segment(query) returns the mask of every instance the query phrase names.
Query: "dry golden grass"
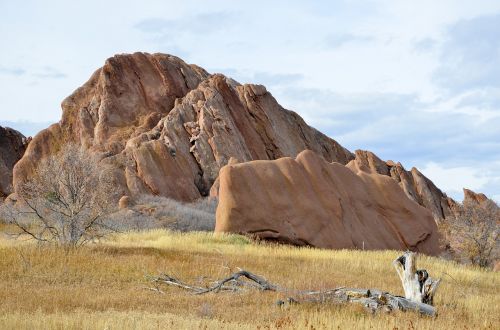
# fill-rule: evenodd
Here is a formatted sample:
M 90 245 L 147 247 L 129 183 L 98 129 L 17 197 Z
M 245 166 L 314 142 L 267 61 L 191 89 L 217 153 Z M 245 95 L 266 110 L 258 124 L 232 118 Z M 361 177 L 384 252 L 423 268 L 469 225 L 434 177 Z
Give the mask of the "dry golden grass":
M 286 287 L 300 289 L 322 289 L 343 286 L 377 288 L 402 295 L 402 288 L 390 262 L 398 255 L 397 251 L 370 252 L 341 250 L 336 251 L 252 243 L 246 238 L 235 235 L 214 236 L 209 233 L 195 233 L 181 234 L 158 230 L 117 235 L 99 244 L 68 252 L 58 248 L 38 247 L 34 244 L 0 239 L 0 328 L 25 329 L 39 328 L 50 329 L 226 329 L 273 329 L 277 328 L 310 329 L 351 329 L 355 328 L 394 329 L 431 329 L 450 328 L 457 329 L 500 328 L 500 274 L 428 257 L 419 258 L 419 267 L 428 269 L 431 275 L 444 278 L 435 301 L 440 315 L 434 319 L 411 313 L 402 313 L 369 315 L 360 306 L 312 305 L 304 304 L 281 309 L 275 305 L 276 300 L 283 298 L 282 294 L 273 292 L 220 293 L 195 296 L 175 288 L 164 288 L 167 294 L 161 295 L 143 288 L 150 285 L 144 276 L 166 272 L 193 283 L 221 278 L 240 267 L 265 276 L 270 281 Z

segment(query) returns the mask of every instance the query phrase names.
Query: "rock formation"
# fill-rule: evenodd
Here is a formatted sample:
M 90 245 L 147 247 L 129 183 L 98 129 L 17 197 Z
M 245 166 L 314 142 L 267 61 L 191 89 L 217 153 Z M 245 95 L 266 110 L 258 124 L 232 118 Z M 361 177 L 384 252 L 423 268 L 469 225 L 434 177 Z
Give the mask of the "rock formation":
M 392 161 L 383 161 L 370 151 L 356 150 L 355 157 L 347 166 L 354 169 L 368 173 L 376 173 L 389 176 L 395 180 L 410 199 L 423 206 L 431 211 L 436 222 L 438 223 L 453 212 L 457 203 L 435 186 L 433 182 L 423 175 L 417 168 L 413 167 L 411 171 L 407 171 L 400 163 L 396 163 Z
M 464 188 L 463 187 L 464 197 L 463 203 L 481 204 L 487 201 L 488 201 L 488 197 L 485 195 L 481 193 L 475 193 L 474 191 Z
M 262 238 L 302 245 L 309 245 L 322 248 L 393 249 L 408 249 L 429 254 L 439 254 L 437 226 L 430 211 L 407 198 L 394 179 L 386 175 L 375 173 L 379 170 L 386 170 L 383 162 L 373 161 L 368 162 L 369 167 L 379 169 L 373 172 L 355 162 L 346 166 L 333 162 L 328 162 L 314 152 L 308 150 L 302 152 L 294 159 L 287 157 L 272 161 L 257 161 L 228 165 L 222 168 L 220 172 L 219 205 L 217 211 L 216 232 L 252 233 Z
M 12 170 L 15 164 L 23 155 L 25 151 L 27 142 L 26 138 L 19 132 L 13 129 L 5 127 L 6 128 L 0 126 L 0 200 L 4 198 L 13 192 L 12 179 Z
M 63 114 L 61 121 L 36 135 L 14 170 L 14 183 L 17 184 L 29 178 L 38 160 L 57 151 L 63 143 L 77 143 L 98 153 L 104 162 L 115 167 L 114 178 L 120 195 L 136 196 L 142 194 L 153 194 L 188 201 L 207 195 L 218 175 L 219 169 L 233 157 L 241 161 L 260 159 L 275 159 L 285 156 L 294 156 L 304 149 L 314 150 L 330 161 L 336 161 L 345 164 L 353 158 L 352 154 L 333 140 L 307 125 L 296 113 L 283 109 L 262 85 L 242 85 L 220 74 L 212 75 L 194 65 L 188 65 L 178 58 L 171 55 L 136 53 L 131 55 L 117 55 L 107 60 L 104 66 L 93 74 L 89 81 L 62 102 Z
M 87 82 L 62 102 L 62 120 L 37 134 L 29 145 L 24 155 L 14 168 L 13 179 L 14 188 L 32 175 L 38 161 L 44 157 L 56 153 L 64 143 L 76 143 L 97 153 L 104 163 L 111 165 L 118 196 L 130 196 L 131 200 L 142 194 L 160 195 L 184 201 L 191 201 L 209 194 L 217 196 L 217 179 L 220 168 L 227 164 L 232 157 L 240 162 L 255 160 L 272 160 L 287 156 L 294 157 L 304 149 L 313 150 L 329 162 L 334 161 L 370 173 L 378 173 L 393 178 L 410 199 L 429 209 L 437 222 L 441 221 L 456 204 L 416 169 L 407 172 L 400 163 L 379 160 L 372 152 L 357 151 L 355 155 L 330 138 L 307 125 L 301 117 L 294 112 L 282 108 L 264 86 L 239 83 L 220 74 L 210 74 L 196 65 L 187 64 L 175 56 L 160 54 L 135 53 L 115 56 L 106 60 L 104 66 L 96 71 Z
M 17 184 L 30 176 L 38 160 L 57 151 L 65 143 L 76 143 L 93 150 L 108 161 L 115 163 L 117 170 L 125 165 L 114 159 L 123 151 L 127 142 L 131 138 L 149 130 L 157 124 L 161 117 L 167 114 L 172 108 L 176 99 L 182 97 L 190 90 L 196 88 L 201 81 L 208 77 L 208 73 L 196 66 L 187 64 L 174 56 L 136 53 L 132 55 L 118 55 L 108 59 L 103 67 L 97 70 L 87 82 L 62 102 L 63 113 L 61 121 L 38 133 L 28 147 L 25 155 L 14 169 L 14 183 Z

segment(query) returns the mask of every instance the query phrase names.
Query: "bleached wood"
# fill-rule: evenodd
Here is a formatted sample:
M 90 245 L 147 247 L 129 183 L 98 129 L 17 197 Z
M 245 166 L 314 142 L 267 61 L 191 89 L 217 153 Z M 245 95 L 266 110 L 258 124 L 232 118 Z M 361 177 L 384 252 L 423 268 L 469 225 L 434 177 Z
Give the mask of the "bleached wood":
M 429 276 L 427 271 L 423 269 L 421 270 L 417 270 L 416 263 L 417 254 L 413 252 L 407 251 L 401 256 L 394 260 L 393 264 L 400 278 L 405 294 L 405 298 L 411 301 L 418 303 L 433 304 L 433 298 L 440 283 L 441 279 L 434 279 Z

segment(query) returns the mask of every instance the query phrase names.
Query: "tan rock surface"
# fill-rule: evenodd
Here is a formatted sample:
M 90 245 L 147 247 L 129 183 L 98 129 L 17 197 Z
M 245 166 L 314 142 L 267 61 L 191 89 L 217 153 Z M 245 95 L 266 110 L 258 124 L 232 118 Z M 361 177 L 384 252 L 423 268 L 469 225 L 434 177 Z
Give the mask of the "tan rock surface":
M 126 209 L 130 207 L 131 205 L 131 200 L 129 196 L 122 196 L 119 200 L 118 205 L 119 209 Z
M 370 173 L 355 166 L 346 167 L 338 163 L 330 163 L 310 150 L 299 153 L 296 159 L 284 158 L 272 161 L 254 161 L 222 167 L 220 173 L 219 205 L 217 211 L 216 232 L 251 233 L 265 239 L 271 239 L 301 245 L 309 245 L 322 248 L 409 249 L 429 254 L 439 254 L 437 226 L 431 214 L 428 210 L 409 199 L 390 176 Z
M 0 199 L 4 198 L 13 192 L 12 178 L 13 180 L 12 171 L 14 166 L 24 154 L 26 148 L 27 140 L 21 133 L 13 129 L 6 127 L 5 128 L 0 126 Z
M 215 181 L 210 190 L 209 196 L 213 198 L 218 198 L 219 193 L 220 181 L 219 177 L 217 177 Z M 234 165 L 240 163 L 236 158 L 232 157 L 229 160 L 227 165 Z

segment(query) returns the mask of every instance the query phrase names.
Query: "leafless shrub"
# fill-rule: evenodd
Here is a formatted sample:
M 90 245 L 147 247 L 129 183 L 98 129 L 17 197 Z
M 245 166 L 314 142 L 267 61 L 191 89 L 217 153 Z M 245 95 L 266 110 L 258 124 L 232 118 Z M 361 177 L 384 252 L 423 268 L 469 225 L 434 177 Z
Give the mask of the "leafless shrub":
M 162 228 L 163 226 L 161 221 L 148 213 L 144 213 L 136 211 L 132 209 L 127 209 L 123 210 L 120 210 L 108 216 L 105 221 L 107 225 L 117 231 L 121 232 L 133 230 L 136 231 L 152 229 L 158 228 Z
M 104 217 L 110 212 L 115 204 L 113 192 L 113 184 L 110 180 L 109 169 L 101 164 L 93 154 L 78 146 L 70 144 L 64 147 L 55 155 L 43 159 L 38 165 L 32 178 L 19 186 L 16 192 L 18 200 L 16 204 L 6 205 L 2 207 L 3 218 L 17 227 L 20 235 L 25 235 L 42 242 L 53 242 L 64 246 L 75 247 L 102 237 L 111 230 L 103 223 Z
M 215 227 L 215 212 L 217 205 L 217 200 L 213 198 L 203 198 L 191 203 L 185 203 L 164 197 L 148 195 L 144 195 L 136 199 L 135 204 L 130 210 L 122 210 L 110 216 L 110 224 L 122 230 L 141 230 L 155 228 L 166 228 L 181 231 L 213 231 Z
M 500 208 L 493 200 L 488 200 L 479 204 L 474 202 L 467 202 L 460 206 L 455 215 L 450 216 L 439 226 L 442 232 L 446 243 L 448 245 L 456 259 L 484 267 L 492 265 L 499 258 L 500 246 L 499 240 L 500 226 Z

